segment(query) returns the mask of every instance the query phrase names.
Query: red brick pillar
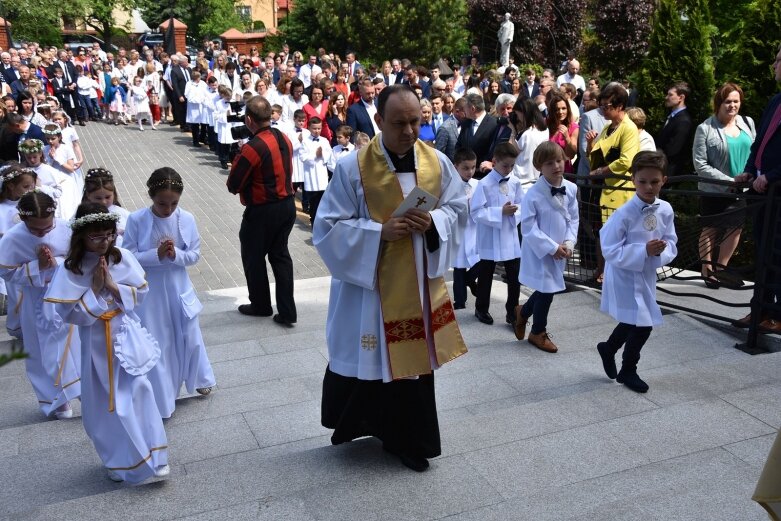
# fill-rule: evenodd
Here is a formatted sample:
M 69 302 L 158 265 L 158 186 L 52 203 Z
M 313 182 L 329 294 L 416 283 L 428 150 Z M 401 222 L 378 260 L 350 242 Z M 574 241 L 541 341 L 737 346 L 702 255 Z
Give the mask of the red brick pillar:
M 174 27 L 175 41 L 176 49 L 178 53 L 186 54 L 186 38 L 187 26 L 182 22 L 175 18 L 173 19 Z M 167 20 L 159 25 L 159 30 L 165 34 L 170 20 Z
M 0 17 L 0 47 L 3 51 L 7 51 L 12 45 L 12 42 L 8 42 L 8 33 L 7 28 L 11 28 L 12 24 L 4 19 Z

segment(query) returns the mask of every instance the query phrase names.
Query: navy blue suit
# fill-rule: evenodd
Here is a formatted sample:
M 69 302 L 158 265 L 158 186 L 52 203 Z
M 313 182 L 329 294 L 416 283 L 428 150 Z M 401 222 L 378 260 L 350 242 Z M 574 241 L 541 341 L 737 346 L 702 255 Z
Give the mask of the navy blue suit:
M 521 86 L 521 99 L 529 98 L 533 100 L 537 96 L 540 94 L 540 87 L 539 83 L 535 81 L 533 85 L 532 90 L 531 96 L 529 96 L 528 85 L 524 80 Z
M 347 111 L 347 120 L 346 124 L 351 127 L 354 131 L 358 131 L 366 133 L 370 139 L 374 137 L 375 133 L 373 124 L 368 112 L 362 100 L 360 100 L 349 107 Z

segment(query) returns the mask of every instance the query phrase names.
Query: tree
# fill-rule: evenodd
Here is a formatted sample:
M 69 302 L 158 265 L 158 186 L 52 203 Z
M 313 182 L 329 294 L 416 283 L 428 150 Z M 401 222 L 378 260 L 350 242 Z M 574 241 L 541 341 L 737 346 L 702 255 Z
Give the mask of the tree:
M 467 15 L 464 0 L 429 0 L 422 2 L 415 0 L 297 0 L 288 21 L 280 27 L 281 37 L 271 43 L 283 39 L 294 49 L 309 52 L 325 45 L 342 55 L 349 50 L 355 51 L 360 59 L 380 61 L 392 56 L 405 57 L 418 63 L 429 64 L 444 56 L 452 56 L 465 52 L 467 48 L 467 33 L 463 23 Z
M 205 37 L 215 37 L 233 27 L 244 32 L 248 23 L 240 17 L 236 8 L 237 0 L 179 0 L 172 2 L 168 0 L 138 0 L 140 13 L 145 22 L 151 27 L 157 27 L 172 15 L 188 26 L 188 33 L 196 38 Z
M 76 12 L 82 13 L 82 18 L 87 26 L 96 30 L 104 41 L 106 46 L 110 46 L 117 26 L 114 16 L 115 9 L 119 9 L 131 13 L 136 7 L 136 0 L 72 0 L 73 4 L 71 8 Z
M 606 79 L 623 79 L 636 71 L 647 52 L 656 0 L 595 0 L 592 9 L 592 38 L 587 47 L 586 58 L 591 70 L 599 70 L 602 77 Z
M 711 30 L 708 7 L 704 0 L 660 0 L 656 14 L 649 44 L 649 51 L 635 82 L 639 91 L 639 105 L 643 107 L 648 117 L 647 127 L 652 133 L 661 127 L 666 118 L 666 110 L 663 102 L 668 86 L 677 81 L 686 81 L 691 89 L 691 95 L 686 104 L 695 122 L 701 122 L 712 113 L 711 101 L 715 89 L 714 68 L 710 42 Z
M 757 0 L 752 6 L 746 18 L 739 26 L 739 31 L 733 31 L 730 43 L 717 63 L 716 75 L 720 84 L 729 81 L 739 84 L 744 91 L 744 102 L 740 112 L 753 117 L 758 121 L 764 108 L 771 96 L 778 92 L 778 85 L 774 80 L 772 65 L 781 43 L 781 0 Z
M 515 26 L 514 38 L 511 53 L 517 63 L 536 63 L 557 68 L 568 55 L 577 54 L 581 47 L 587 4 L 586 0 L 468 0 L 469 12 L 469 28 L 473 36 L 472 41 L 480 46 L 484 59 L 493 60 L 497 49 L 496 32 L 499 24 L 498 17 L 505 13 L 510 13 Z
M 62 5 L 48 0 L 3 0 L 2 5 L 2 16 L 12 23 L 12 36 L 16 40 L 36 41 L 44 45 L 59 45 L 61 41 L 60 21 L 63 13 Z

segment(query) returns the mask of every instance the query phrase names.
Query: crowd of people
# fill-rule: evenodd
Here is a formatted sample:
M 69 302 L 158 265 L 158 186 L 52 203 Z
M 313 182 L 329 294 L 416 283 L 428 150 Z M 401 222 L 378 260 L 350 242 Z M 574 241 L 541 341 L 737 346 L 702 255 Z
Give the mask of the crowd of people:
M 671 113 L 656 137 L 645 131 L 645 115 L 627 84 L 582 77 L 574 56 L 558 70 L 507 66 L 488 71 L 475 45 L 457 66 L 443 59 L 427 68 L 399 58 L 364 67 L 350 51 L 343 60 L 321 49 L 305 58 L 301 53 L 219 50 L 208 44 L 194 60 L 156 48 L 112 54 L 97 48 L 75 52 L 31 46 L 2 53 L 3 100 L 0 268 L 10 303 L 24 303 L 7 322 L 29 350 L 28 373 L 44 413 L 68 418 L 68 401 L 81 394 L 86 428 L 113 479 L 135 481 L 166 473 L 165 433 L 158 419 L 171 416 L 181 383 L 206 395 L 215 383 L 196 322 L 200 305 L 184 268 L 198 261 L 200 240 L 192 215 L 176 207 L 184 186 L 180 175 L 166 167 L 154 171 L 147 185 L 153 205 L 129 215 L 120 207 L 112 175 L 101 168 L 81 173 L 84 155 L 71 122 L 103 119 L 116 125 L 147 122 L 153 129 L 165 121 L 191 133 L 193 148 L 210 147 L 229 174 L 227 185 L 246 207 L 239 236 L 250 301 L 237 311 L 293 327 L 297 321 L 288 238 L 296 218 L 294 200 L 298 190 L 313 227 L 313 242 L 334 277 L 328 321 L 329 364 L 324 381 L 323 424 L 335 429 L 334 444 L 373 434 L 408 467 L 422 471 L 439 451 L 432 370 L 466 352 L 453 312 L 466 307 L 468 288 L 475 297 L 475 317 L 484 324 L 493 324 L 489 303 L 495 265 L 503 263 L 508 287 L 505 318 L 519 340 L 526 339 L 548 353 L 559 350 L 548 335 L 547 318 L 554 294 L 564 290 L 563 271 L 579 240 L 580 262 L 594 269 L 596 281 L 603 286 L 602 309 L 620 323 L 598 350 L 606 375 L 635 391 L 646 392 L 649 386 L 636 374 L 641 348 L 662 316 L 654 294 L 656 270 L 677 256 L 672 207 L 658 196 L 668 176 L 685 174 L 690 156 L 706 191 L 737 193 L 747 181 L 760 194 L 779 176 L 779 103 L 776 97 L 759 125 L 739 112 L 744 92 L 729 82 L 714 94 L 714 115 L 696 128 L 685 104 L 691 93 L 685 81 L 671 84 L 663 101 Z M 739 238 L 743 215 L 739 198 L 703 198 L 701 246 L 703 282 L 711 288 L 737 283 L 724 273 Z M 143 418 L 127 404 L 135 400 L 155 401 L 155 415 Z M 275 274 L 277 315 L 273 313 L 265 258 Z M 781 332 L 779 318 L 769 314 L 760 323 L 768 331 Z M 417 188 L 418 204 L 398 215 L 394 213 Z M 452 267 L 454 283 L 452 303 L 441 277 Z M 521 306 L 521 283 L 535 291 Z M 430 195 L 438 204 L 424 212 L 419 207 Z M 616 369 L 615 354 L 624 347 L 622 369 Z M 781 79 L 781 51 L 775 63 L 776 79 Z M 105 443 L 125 435 L 128 445 Z

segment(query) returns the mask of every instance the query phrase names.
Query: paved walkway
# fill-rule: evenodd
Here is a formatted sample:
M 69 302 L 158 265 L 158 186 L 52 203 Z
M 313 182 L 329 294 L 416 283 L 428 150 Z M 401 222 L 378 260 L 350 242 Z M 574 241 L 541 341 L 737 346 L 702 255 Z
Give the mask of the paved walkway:
M 238 235 L 243 208 L 238 197 L 228 193 L 225 184 L 228 170 L 221 170 L 215 156 L 206 148 L 193 149 L 190 134 L 181 133 L 176 126 L 161 125 L 157 132 L 148 127 L 141 133 L 136 126 L 116 126 L 100 123 L 91 123 L 84 127 L 76 127 L 85 151 L 85 168 L 101 166 L 110 170 L 118 181 L 118 189 L 123 206 L 132 211 L 149 204 L 145 183 L 152 171 L 159 167 L 170 166 L 184 177 L 185 189 L 180 205 L 195 215 L 202 239 L 202 260 L 190 270 L 191 280 L 199 291 L 241 286 L 246 285 L 241 264 Z M 308 216 L 299 213 L 300 217 L 290 238 L 290 249 L 294 264 L 294 273 L 296 280 L 329 275 L 312 245 Z M 269 278 L 274 279 L 269 267 Z
M 612 330 L 613 323 L 598 311 L 598 294 L 577 289 L 555 297 L 549 324 L 561 352 L 551 356 L 516 340 L 507 325 L 486 326 L 477 322 L 469 309 L 456 312 L 470 352 L 437 372 L 436 384 L 443 453 L 425 474 L 413 473 L 383 451 L 374 438 L 332 447 L 329 432 L 319 424 L 321 382 L 326 363 L 325 333 L 329 280 L 302 226 L 290 237 L 296 265 L 296 296 L 300 321 L 294 329 L 281 328 L 268 319 L 243 317 L 234 308 L 247 300 L 238 259 L 236 232 L 240 216 L 239 202 L 224 190 L 224 176 L 208 153 L 187 148 L 188 138 L 170 128 L 157 132 L 92 125 L 79 130 L 88 149 L 89 164 L 106 166 L 122 179 L 121 194 L 129 209 L 146 204 L 143 187 L 147 175 L 157 166 L 173 166 L 186 177 L 183 206 L 196 214 L 204 241 L 204 259 L 192 274 L 205 304 L 200 322 L 219 386 L 210 397 L 184 397 L 167 425 L 172 471 L 170 477 L 133 487 L 109 482 L 77 416 L 64 422 L 41 418 L 21 362 L 0 369 L 0 520 L 103 520 L 119 517 L 130 520 L 307 520 L 596 521 L 765 521 L 768 516 L 749 499 L 781 421 L 781 352 L 752 356 L 734 349 L 744 332 L 713 328 L 682 314 L 669 314 L 652 335 L 639 366 L 652 389 L 645 395 L 636 394 L 605 378 L 594 346 Z M 506 285 L 495 283 L 491 308 L 500 316 Z M 0 326 L 0 346 L 9 344 Z

